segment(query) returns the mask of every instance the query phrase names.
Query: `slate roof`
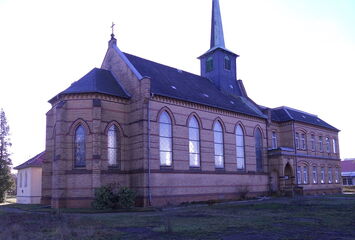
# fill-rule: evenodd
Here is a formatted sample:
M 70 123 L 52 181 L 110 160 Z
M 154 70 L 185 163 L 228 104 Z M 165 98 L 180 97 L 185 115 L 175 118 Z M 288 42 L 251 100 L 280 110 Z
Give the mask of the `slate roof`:
M 164 96 L 181 100 L 200 104 L 223 109 L 226 110 L 245 114 L 262 118 L 266 118 L 266 116 L 261 112 L 259 108 L 245 97 L 236 97 L 225 94 L 216 88 L 212 82 L 206 78 L 174 68 L 151 61 L 126 53 L 124 53 L 125 55 L 142 76 L 146 76 L 151 78 L 151 92 L 157 95 Z
M 94 68 L 88 73 L 76 82 L 72 83 L 70 87 L 65 90 L 57 95 L 58 96 L 65 94 L 84 93 L 100 93 L 125 98 L 129 98 L 129 95 L 123 88 L 115 78 L 110 71 L 102 69 Z M 50 102 L 56 98 L 55 96 Z
M 271 109 L 271 117 L 272 121 L 279 122 L 295 121 L 309 124 L 329 129 L 337 131 L 339 131 L 338 129 L 332 126 L 321 119 L 317 116 L 312 114 L 307 113 L 294 109 L 287 107 L 281 107 L 279 108 Z
M 342 172 L 354 172 L 355 174 L 355 159 L 353 159 L 349 160 L 341 161 L 341 168 Z
M 25 162 L 14 168 L 16 170 L 18 170 L 31 167 L 42 167 L 43 162 L 44 158 L 45 150 L 34 157 Z

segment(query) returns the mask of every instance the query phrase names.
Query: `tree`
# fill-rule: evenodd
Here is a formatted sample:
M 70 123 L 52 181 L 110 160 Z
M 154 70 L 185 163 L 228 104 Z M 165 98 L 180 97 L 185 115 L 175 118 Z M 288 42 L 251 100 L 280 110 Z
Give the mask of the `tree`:
M 11 187 L 13 183 L 12 180 L 13 182 L 11 175 L 11 168 L 12 162 L 11 162 L 9 149 L 11 146 L 11 144 L 9 136 L 9 125 L 8 125 L 5 113 L 2 108 L 0 111 L 0 203 L 4 202 L 5 200 L 5 194 Z

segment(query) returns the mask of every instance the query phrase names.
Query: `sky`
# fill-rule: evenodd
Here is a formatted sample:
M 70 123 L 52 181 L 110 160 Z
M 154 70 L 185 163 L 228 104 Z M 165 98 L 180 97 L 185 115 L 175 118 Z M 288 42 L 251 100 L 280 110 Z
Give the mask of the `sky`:
M 12 144 L 11 148 L 13 164 L 17 166 L 45 149 L 45 139 L 46 113 L 51 107 L 48 100 L 68 87 L 95 67 L 100 67 L 107 49 L 107 45 L 110 38 L 112 21 L 116 24 L 115 31 L 118 47 L 123 51 L 157 62 L 193 73 L 199 74 L 199 61 L 197 57 L 209 50 L 212 0 L 47 0 L 0 0 L 0 106 L 6 113 L 10 127 Z M 330 124 L 341 130 L 339 134 L 341 159 L 355 157 L 355 143 L 352 136 L 355 132 L 355 109 L 352 105 L 355 79 L 355 1 L 351 0 L 220 0 L 226 48 L 238 54 L 238 79 L 242 79 L 249 96 L 258 104 L 269 107 L 287 106 L 317 115 Z

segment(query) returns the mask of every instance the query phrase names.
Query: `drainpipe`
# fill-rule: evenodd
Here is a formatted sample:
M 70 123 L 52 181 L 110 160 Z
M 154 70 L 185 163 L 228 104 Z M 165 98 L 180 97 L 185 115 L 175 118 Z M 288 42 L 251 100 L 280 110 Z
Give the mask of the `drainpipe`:
M 151 98 L 155 95 L 152 93 L 151 92 L 149 99 L 148 97 L 147 111 L 148 125 L 147 123 L 148 133 L 148 164 L 147 162 L 148 168 L 148 178 L 147 182 L 148 194 L 148 204 L 150 207 L 152 203 L 151 188 L 150 186 L 151 170 L 150 162 L 151 158 L 151 138 L 150 134 L 151 128 L 150 109 L 150 102 Z
M 268 117 L 265 121 L 266 123 L 266 146 L 267 158 L 266 156 L 267 161 L 267 165 L 268 171 L 266 171 L 270 174 L 268 174 L 269 182 L 269 192 L 271 196 L 271 177 L 272 179 L 271 175 L 270 166 L 269 161 L 270 163 L 268 155 L 269 139 L 268 127 L 271 121 L 270 110 L 271 109 L 267 109 Z
M 298 187 L 298 175 L 297 162 L 297 158 L 296 156 L 297 152 L 295 140 L 295 132 L 294 121 L 292 122 L 292 126 L 293 142 L 294 147 L 295 159 L 295 175 L 296 179 L 295 177 L 296 186 Z

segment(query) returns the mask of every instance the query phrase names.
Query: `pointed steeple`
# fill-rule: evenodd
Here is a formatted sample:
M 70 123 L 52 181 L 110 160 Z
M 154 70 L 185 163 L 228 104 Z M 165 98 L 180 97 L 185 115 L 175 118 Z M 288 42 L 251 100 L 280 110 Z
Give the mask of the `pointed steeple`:
M 224 48 L 225 48 L 224 36 L 223 32 L 223 28 L 221 15 L 219 3 L 219 0 L 213 0 L 212 7 L 212 13 L 211 32 L 211 41 L 210 48 L 212 49 L 217 47 Z
M 219 4 L 219 0 L 212 0 L 212 9 L 211 32 L 211 36 L 210 49 L 201 56 L 199 57 L 201 65 L 201 76 L 205 77 L 214 83 L 217 88 L 226 93 L 230 95 L 238 96 L 242 96 L 243 92 L 241 88 L 237 82 L 237 67 L 236 58 L 240 56 L 226 49 L 225 45 L 222 21 L 221 13 Z

